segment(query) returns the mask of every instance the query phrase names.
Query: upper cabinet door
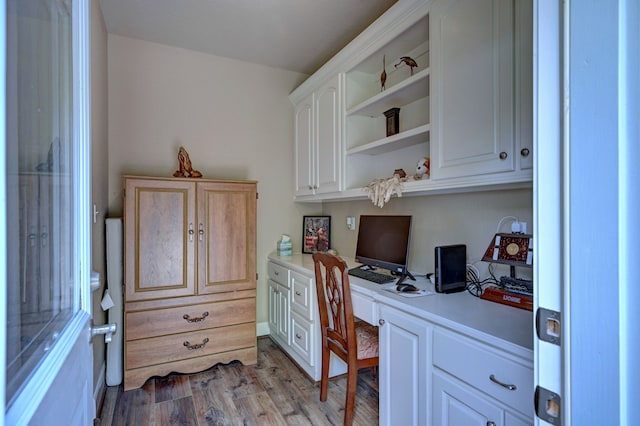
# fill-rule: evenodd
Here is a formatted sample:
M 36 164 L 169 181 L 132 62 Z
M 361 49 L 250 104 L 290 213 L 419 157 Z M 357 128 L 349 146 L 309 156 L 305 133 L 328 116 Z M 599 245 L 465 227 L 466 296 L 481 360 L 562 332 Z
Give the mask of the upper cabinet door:
M 339 191 L 340 187 L 341 141 L 340 135 L 341 127 L 339 76 L 337 75 L 315 92 L 316 141 L 315 180 L 315 193 L 323 193 Z
M 513 0 L 437 0 L 431 9 L 432 73 L 432 162 L 431 178 L 436 179 L 469 176 L 515 170 L 514 145 L 514 98 L 513 94 L 514 74 Z
M 256 183 L 218 182 L 201 182 L 197 183 L 198 207 L 197 239 L 198 243 L 198 294 L 206 294 L 252 289 L 256 288 Z
M 315 181 L 313 164 L 314 160 L 314 141 L 313 118 L 313 94 L 311 94 L 295 107 L 295 186 L 294 191 L 297 196 L 314 194 L 314 189 Z
M 137 179 L 126 179 L 125 188 L 125 234 L 134 237 L 125 239 L 126 302 L 171 297 L 186 296 L 195 294 L 195 280 L 194 269 L 196 236 L 195 207 L 195 184 L 190 182 Z

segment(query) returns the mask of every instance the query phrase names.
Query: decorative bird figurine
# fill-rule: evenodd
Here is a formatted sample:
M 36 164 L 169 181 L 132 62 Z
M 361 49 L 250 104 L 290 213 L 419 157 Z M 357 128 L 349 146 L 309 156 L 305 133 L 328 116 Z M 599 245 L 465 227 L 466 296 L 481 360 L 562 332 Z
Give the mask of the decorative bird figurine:
M 384 91 L 386 87 L 385 86 L 387 76 L 386 71 L 386 64 L 385 66 L 386 55 L 383 55 L 383 69 L 380 77 L 381 87 L 381 91 Z
M 395 68 L 396 68 L 403 63 L 410 67 L 411 73 L 412 76 L 413 74 L 413 68 L 418 66 L 415 60 L 407 56 L 404 56 L 400 58 L 400 62 L 397 64 L 395 64 Z

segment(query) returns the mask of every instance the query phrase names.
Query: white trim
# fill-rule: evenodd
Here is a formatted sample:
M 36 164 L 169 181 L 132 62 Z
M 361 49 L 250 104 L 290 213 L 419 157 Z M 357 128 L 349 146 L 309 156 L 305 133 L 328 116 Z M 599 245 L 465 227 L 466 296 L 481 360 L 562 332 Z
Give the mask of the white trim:
M 263 336 L 270 335 L 270 330 L 268 322 L 259 322 L 261 323 L 257 323 L 257 336 Z
M 6 190 L 6 55 L 6 32 L 7 28 L 6 21 L 6 0 L 0 0 L 0 113 L 0 205 L 3 206 L 0 210 L 0 235 L 7 236 L 6 227 Z M 6 317 L 6 302 L 7 265 L 6 238 L 0 238 L 0 324 L 7 324 Z M 6 389 L 6 349 L 0 350 L 0 412 L 5 413 Z M 6 348 L 6 326 L 0 326 L 0 348 Z M 0 415 L 0 426 L 4 426 L 4 416 Z
M 93 398 L 95 405 L 97 410 L 97 404 L 101 399 L 103 392 L 105 392 L 106 384 L 106 364 L 104 361 L 100 367 L 100 371 L 97 379 L 95 383 L 93 394 Z
M 640 14 L 640 2 L 631 0 L 621 0 L 619 18 L 619 98 L 618 102 L 619 118 L 618 128 L 619 134 L 618 172 L 619 192 L 619 227 L 618 231 L 619 241 L 619 312 L 620 338 L 619 342 L 620 376 L 620 425 L 631 425 L 640 416 L 640 408 L 636 402 L 635 388 L 640 376 L 640 368 L 637 363 L 640 346 L 637 338 L 640 326 L 640 320 L 636 302 L 640 296 L 640 291 L 635 283 L 635 265 L 637 254 L 637 242 L 640 235 L 640 225 L 637 219 L 637 213 L 640 209 L 640 196 L 637 185 L 640 180 L 640 173 L 637 166 L 640 161 L 640 148 L 637 143 L 640 135 L 639 110 L 640 85 L 637 78 L 640 67 L 639 41 L 640 33 L 637 24 Z
M 562 75 L 562 5 L 555 0 L 534 0 L 534 18 L 533 31 L 534 51 L 533 88 L 534 190 L 533 235 L 536 242 L 536 258 L 534 264 L 534 310 L 542 307 L 562 312 L 563 254 L 563 241 L 569 241 L 565 238 L 558 238 L 563 232 L 563 209 L 564 205 L 562 185 L 563 179 L 562 146 L 563 142 L 562 117 L 563 86 Z M 562 347 L 534 338 L 534 384 L 550 390 L 564 397 L 562 386 L 563 379 L 562 362 Z M 535 424 L 547 424 L 536 416 Z M 557 285 L 542 285 L 541 283 L 557 283 Z M 568 329 L 563 322 L 563 331 Z

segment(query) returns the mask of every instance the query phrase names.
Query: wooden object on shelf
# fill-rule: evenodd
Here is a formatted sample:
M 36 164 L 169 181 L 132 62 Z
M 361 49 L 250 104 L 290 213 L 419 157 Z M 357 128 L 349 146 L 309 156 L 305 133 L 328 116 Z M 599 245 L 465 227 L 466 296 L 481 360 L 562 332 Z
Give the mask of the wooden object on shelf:
M 392 108 L 384 112 L 386 119 L 386 137 L 392 136 L 399 133 L 399 114 L 400 108 Z
M 400 58 L 400 62 L 397 64 L 395 64 L 395 69 L 403 63 L 410 67 L 410 75 L 413 76 L 413 68 L 418 67 L 418 66 L 415 60 L 410 57 L 406 56 L 404 56 Z
M 150 376 L 164 376 L 172 372 L 191 373 L 204 370 L 218 363 L 227 363 L 237 360 L 245 364 L 257 363 L 256 315 L 256 182 L 126 176 L 124 210 L 125 241 L 124 374 L 124 390 L 139 388 Z
M 386 86 L 386 81 L 387 77 L 386 68 L 385 61 L 386 63 L 386 55 L 383 55 L 383 69 L 380 77 L 381 85 L 381 92 L 385 90 Z

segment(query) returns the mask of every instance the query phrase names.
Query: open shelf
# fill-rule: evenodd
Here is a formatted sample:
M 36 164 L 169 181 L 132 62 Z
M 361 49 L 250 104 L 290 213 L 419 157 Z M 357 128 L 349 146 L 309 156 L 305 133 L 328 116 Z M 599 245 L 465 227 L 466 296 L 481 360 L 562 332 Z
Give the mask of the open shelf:
M 346 152 L 348 156 L 360 154 L 365 155 L 377 155 L 386 153 L 422 143 L 427 142 L 429 138 L 430 124 L 426 124 L 421 126 L 375 141 L 350 149 Z
M 429 68 L 417 72 L 417 73 L 398 84 L 364 101 L 350 109 L 346 111 L 347 116 L 354 115 L 359 115 L 371 117 L 376 117 L 381 115 L 387 110 L 391 108 L 404 106 L 429 95 Z

